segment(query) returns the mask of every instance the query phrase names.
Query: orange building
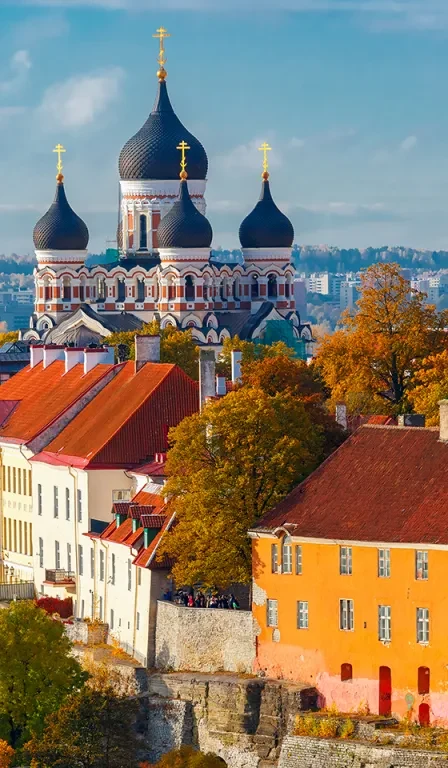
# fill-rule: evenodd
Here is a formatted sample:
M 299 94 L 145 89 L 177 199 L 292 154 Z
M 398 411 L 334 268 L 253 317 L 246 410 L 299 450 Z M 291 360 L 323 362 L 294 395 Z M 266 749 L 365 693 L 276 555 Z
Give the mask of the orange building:
M 260 629 L 257 641 L 257 668 L 270 676 L 308 682 L 320 691 L 322 705 L 335 704 L 340 711 L 353 711 L 367 707 L 372 713 L 404 715 L 409 712 L 421 722 L 448 723 L 448 428 L 448 400 L 441 404 L 441 430 L 411 427 L 364 425 L 249 533 L 253 541 L 253 612 Z

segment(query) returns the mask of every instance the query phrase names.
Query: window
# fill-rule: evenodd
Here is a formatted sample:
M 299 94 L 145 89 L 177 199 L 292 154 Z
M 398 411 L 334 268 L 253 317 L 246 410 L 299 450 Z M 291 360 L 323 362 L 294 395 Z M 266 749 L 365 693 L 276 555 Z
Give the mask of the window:
M 288 574 L 292 574 L 292 547 L 291 540 L 290 536 L 285 536 L 283 540 L 282 547 L 282 573 Z
M 132 587 L 132 566 L 131 561 L 132 560 L 128 559 L 128 590 L 131 591 Z
M 352 548 L 350 547 L 340 546 L 340 575 L 352 575 Z
M 272 627 L 277 627 L 278 623 L 278 601 L 269 599 L 267 601 L 267 626 Z
M 56 569 L 60 569 L 60 546 L 59 541 L 55 541 L 55 567 Z
M 105 575 L 105 559 L 104 550 L 100 550 L 100 566 L 99 571 L 100 569 L 100 573 L 99 575 L 100 581 L 104 581 Z
M 137 612 L 136 617 L 136 629 L 139 630 L 140 628 L 140 614 L 141 613 Z
M 83 549 L 82 545 L 78 545 L 78 571 L 80 576 L 84 575 L 83 574 Z
M 85 602 L 83 598 L 81 601 L 81 613 L 80 618 L 83 619 L 84 619 L 85 611 Z
M 296 575 L 302 575 L 302 546 L 298 545 L 300 546 L 296 546 L 295 551 L 295 569 Z
M 259 294 L 259 287 L 258 280 L 257 276 L 253 275 L 252 277 L 251 284 L 251 298 L 258 298 Z
M 59 508 L 58 491 L 58 487 L 54 485 L 54 518 L 58 518 L 59 514 Z
M 27 495 L 27 470 L 23 469 L 23 494 L 26 495 Z M 31 496 L 31 493 L 30 494 Z
M 115 585 L 116 571 L 116 566 L 115 555 L 116 554 L 112 553 L 111 558 L 111 582 L 114 586 Z
M 137 570 L 137 581 L 139 586 L 141 585 L 142 573 L 142 568 L 139 567 Z
M 308 601 L 297 601 L 297 629 L 308 629 Z
M 67 571 L 70 572 L 72 571 L 72 550 L 71 543 L 67 543 Z
M 39 536 L 39 567 L 42 568 L 44 567 L 44 551 L 43 538 Z
M 119 279 L 118 277 L 117 282 L 117 301 L 120 302 L 124 302 L 125 300 L 125 284 L 124 279 Z
M 272 544 L 271 547 L 271 572 L 274 573 L 278 573 L 278 545 L 276 544 Z
M 144 280 L 137 280 L 137 302 L 143 303 L 145 299 L 145 285 L 143 281 Z
M 191 275 L 187 275 L 185 279 L 185 297 L 186 301 L 195 301 L 195 288 L 194 279 Z
M 17 476 L 16 469 L 14 466 L 13 471 L 13 493 L 16 493 L 17 485 L 16 474 Z
M 346 631 L 353 631 L 354 627 L 354 605 L 353 600 L 347 599 L 340 599 L 340 629 Z
M 342 664 L 341 665 L 341 672 L 340 674 L 341 678 L 341 682 L 351 681 L 353 678 L 353 674 L 352 665 L 349 663 L 344 663 Z
M 18 494 L 22 495 L 22 473 L 20 467 L 18 470 Z
M 429 642 L 429 609 L 425 608 L 417 608 L 417 642 L 420 643 L 425 644 Z
M 82 522 L 82 492 L 79 488 L 77 491 L 77 512 L 78 522 Z
M 131 493 L 130 489 L 116 489 L 112 491 L 112 503 L 121 502 L 125 502 L 130 501 L 131 497 Z
M 99 596 L 99 618 L 101 622 L 103 619 L 103 597 L 101 596 Z
M 70 489 L 66 487 L 66 520 L 70 520 Z
M 277 284 L 277 280 L 276 276 L 271 274 L 268 278 L 268 298 L 277 298 L 278 291 Z
M 27 522 L 23 522 L 23 538 L 24 546 L 23 551 L 25 555 L 28 555 L 28 526 Z
M 143 213 L 140 217 L 140 249 L 147 250 L 147 216 Z
M 391 606 L 380 605 L 378 608 L 378 637 L 380 641 L 391 641 Z
M 90 554 L 91 577 L 93 579 L 95 575 L 95 552 L 93 547 L 91 547 Z
M 112 608 L 110 611 L 110 629 L 113 630 L 114 628 L 114 611 Z
M 5 492 L 7 490 L 6 483 L 6 466 L 3 465 L 2 470 L 2 488 Z
M 37 497 L 38 515 L 42 516 L 42 485 L 38 483 L 37 490 Z
M 390 549 L 378 549 L 378 576 L 382 578 L 390 578 Z
M 416 580 L 428 580 L 428 551 L 416 551 Z
M 97 292 L 98 300 L 99 302 L 103 302 L 106 298 L 106 285 L 105 278 L 100 276 L 97 280 Z
M 8 492 L 12 491 L 11 490 L 11 468 L 12 467 L 8 466 Z
M 18 548 L 19 553 L 23 553 L 22 534 L 22 521 L 19 521 L 19 550 Z
M 32 477 L 31 470 L 28 470 L 28 495 L 31 496 L 32 496 Z

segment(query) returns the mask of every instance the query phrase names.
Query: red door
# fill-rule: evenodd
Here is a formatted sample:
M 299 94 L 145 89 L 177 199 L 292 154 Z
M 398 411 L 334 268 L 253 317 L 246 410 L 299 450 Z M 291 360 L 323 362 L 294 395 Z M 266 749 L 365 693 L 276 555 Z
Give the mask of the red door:
M 426 727 L 430 725 L 430 711 L 429 704 L 425 703 L 421 703 L 419 706 L 419 722 L 420 726 Z
M 423 695 L 429 694 L 430 690 L 430 669 L 422 666 L 418 668 L 418 694 Z
M 383 716 L 390 716 L 391 712 L 391 702 L 392 688 L 391 671 L 389 667 L 381 666 L 379 670 L 379 714 Z

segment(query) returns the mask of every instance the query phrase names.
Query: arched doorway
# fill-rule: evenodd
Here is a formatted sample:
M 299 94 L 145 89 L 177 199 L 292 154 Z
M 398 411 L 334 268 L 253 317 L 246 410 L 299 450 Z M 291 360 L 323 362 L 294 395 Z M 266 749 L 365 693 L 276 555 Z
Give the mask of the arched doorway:
M 353 678 L 353 674 L 352 665 L 349 663 L 345 663 L 341 664 L 341 682 L 351 681 Z
M 195 301 L 195 288 L 194 279 L 191 275 L 187 275 L 185 279 L 185 297 L 187 301 Z
M 275 275 L 271 274 L 268 277 L 268 298 L 277 298 L 278 292 L 277 283 L 277 279 Z
M 251 285 L 251 297 L 252 299 L 260 297 L 259 296 L 259 290 L 258 277 L 255 275 L 252 276 Z
M 379 669 L 379 714 L 385 716 L 391 716 L 391 711 L 392 687 L 391 669 L 386 666 L 381 666 Z

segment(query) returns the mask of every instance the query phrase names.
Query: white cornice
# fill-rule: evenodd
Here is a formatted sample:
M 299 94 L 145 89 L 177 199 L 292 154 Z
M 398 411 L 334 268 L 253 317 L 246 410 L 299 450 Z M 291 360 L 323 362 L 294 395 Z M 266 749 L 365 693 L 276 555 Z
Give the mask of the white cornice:
M 87 257 L 88 251 L 86 250 L 35 250 L 36 257 L 39 264 L 52 264 L 83 263 Z
M 208 262 L 210 258 L 210 248 L 165 248 L 167 249 L 160 248 L 159 251 L 160 259 L 163 264 L 182 262 Z
M 178 197 L 179 191 L 179 180 L 121 180 L 120 184 L 123 197 L 140 195 L 147 196 L 165 196 Z M 188 180 L 188 187 L 190 195 L 204 197 L 206 186 L 206 180 Z
M 276 261 L 280 260 L 287 263 L 291 261 L 292 248 L 243 248 L 242 251 L 245 262 L 250 261 Z

